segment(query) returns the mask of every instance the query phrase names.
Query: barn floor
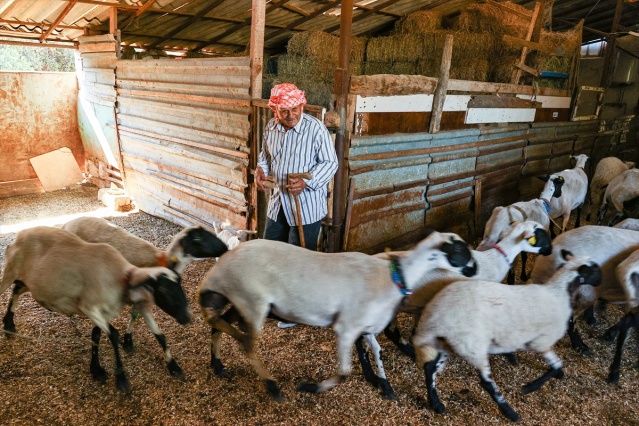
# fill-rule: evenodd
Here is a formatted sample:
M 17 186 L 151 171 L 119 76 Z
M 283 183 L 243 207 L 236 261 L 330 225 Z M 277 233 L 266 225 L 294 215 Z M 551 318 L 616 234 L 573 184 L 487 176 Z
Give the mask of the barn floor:
M 477 376 L 469 365 L 453 354 L 445 371 L 437 377 L 439 394 L 448 411 L 438 416 L 426 405 L 423 375 L 410 360 L 401 355 L 384 336 L 379 337 L 384 353 L 386 371 L 398 397 L 397 401 L 384 400 L 364 379 L 355 355 L 353 374 L 343 384 L 324 394 L 316 395 L 296 392 L 295 386 L 306 379 L 324 379 L 336 370 L 335 338 L 331 330 L 303 326 L 282 330 L 270 319 L 264 328 L 259 353 L 285 392 L 286 402 L 272 401 L 236 343 L 223 337 L 223 358 L 232 377 L 220 380 L 209 367 L 209 331 L 203 322 L 197 306 L 197 287 L 213 261 L 199 261 L 191 264 L 183 274 L 183 283 L 192 304 L 194 322 L 183 328 L 159 311 L 155 317 L 166 334 L 169 347 L 186 374 L 185 382 L 171 378 L 167 372 L 159 346 L 147 328 L 140 323 L 134 336 L 136 352 L 122 355 L 133 393 L 127 396 L 116 391 L 112 375 L 104 385 L 94 383 L 89 373 L 91 322 L 81 317 L 70 318 L 44 310 L 28 295 L 22 297 L 16 315 L 16 326 L 20 336 L 10 339 L 0 335 L 0 417 L 2 424 L 121 425 L 265 425 L 337 425 L 356 424 L 413 425 L 508 424 L 486 392 L 481 389 Z M 519 366 L 512 366 L 501 357 L 492 357 L 493 376 L 507 400 L 521 416 L 523 425 L 639 425 L 639 403 L 636 336 L 629 341 L 619 386 L 610 385 L 605 381 L 615 345 L 604 343 L 599 337 L 624 312 L 619 307 L 609 307 L 596 326 L 579 325 L 593 353 L 588 356 L 577 355 L 571 349 L 566 336 L 555 347 L 565 366 L 565 379 L 548 382 L 540 391 L 524 396 L 520 386 L 542 374 L 547 368 L 542 357 L 533 353 L 519 352 Z M 100 208 L 95 187 L 77 187 L 70 190 L 0 200 L 0 264 L 4 264 L 4 250 L 16 235 L 8 227 L 48 216 L 58 216 L 86 212 Z M 138 212 L 109 220 L 164 248 L 180 228 L 164 220 Z M 101 343 L 102 361 L 109 373 L 113 368 L 112 350 L 104 337 Z M 128 315 L 123 313 L 114 324 L 121 332 L 125 329 Z M 0 298 L 0 311 L 4 312 L 11 291 L 6 291 Z

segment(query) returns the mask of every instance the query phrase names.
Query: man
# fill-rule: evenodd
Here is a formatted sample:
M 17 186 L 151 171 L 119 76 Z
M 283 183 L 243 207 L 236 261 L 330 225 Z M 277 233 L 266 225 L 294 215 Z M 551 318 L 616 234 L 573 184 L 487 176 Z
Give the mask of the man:
M 255 181 L 259 190 L 265 191 L 264 182 L 268 175 L 272 176 L 276 185 L 269 200 L 264 238 L 300 245 L 298 226 L 296 216 L 294 195 L 298 195 L 301 207 L 302 225 L 307 249 L 315 251 L 322 220 L 327 215 L 327 185 L 334 175 L 338 166 L 337 158 L 333 143 L 327 128 L 320 120 L 302 112 L 306 102 L 305 93 L 290 83 L 282 83 L 272 88 L 268 106 L 273 110 L 275 117 L 267 124 L 255 174 Z M 312 179 L 293 178 L 288 179 L 288 173 L 311 173 Z
M 306 101 L 305 94 L 292 83 L 283 83 L 273 87 L 269 101 L 269 107 L 274 111 L 274 118 L 267 124 L 255 174 L 255 181 L 259 190 L 265 191 L 264 183 L 270 174 L 276 184 L 269 200 L 264 238 L 286 242 L 299 246 L 300 242 L 298 226 L 302 226 L 306 248 L 315 251 L 322 220 L 327 215 L 327 185 L 337 171 L 338 161 L 332 140 L 326 126 L 319 120 L 302 112 Z M 298 195 L 301 209 L 302 224 L 297 224 L 294 195 Z M 294 178 L 288 179 L 288 174 L 310 172 L 312 179 Z M 278 328 L 295 327 L 295 323 L 278 322 Z

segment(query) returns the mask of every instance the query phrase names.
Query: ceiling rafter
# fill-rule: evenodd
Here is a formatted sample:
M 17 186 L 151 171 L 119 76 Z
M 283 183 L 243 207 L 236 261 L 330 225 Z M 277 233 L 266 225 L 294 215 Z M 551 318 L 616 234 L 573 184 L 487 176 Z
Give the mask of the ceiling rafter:
M 76 4 L 79 0 L 73 0 L 68 4 L 52 24 L 39 38 L 40 42 L 44 42 L 46 39 L 54 30 L 57 26 L 72 9 Z
M 267 36 L 265 36 L 265 41 L 270 40 L 288 31 L 290 31 L 297 26 L 310 20 L 314 18 L 335 7 L 336 4 L 339 4 L 340 0 L 329 0 L 325 6 L 317 9 L 313 12 L 307 17 L 295 20 L 284 28 L 271 33 Z
M 124 24 L 122 28 L 122 30 L 126 29 L 132 22 L 142 14 L 148 10 L 156 1 L 157 0 L 149 0 L 133 14 L 130 16 Z
M 220 5 L 225 0 L 214 0 L 213 2 L 184 22 L 164 36 L 164 37 L 150 45 L 149 48 L 155 48 L 159 44 L 164 42 L 170 39 L 174 36 L 190 26 L 194 23 L 198 21 L 205 15 Z
M 96 0 L 60 0 L 63 1 L 77 3 L 97 5 L 99 6 L 114 7 L 118 9 L 131 10 L 137 10 L 141 7 L 123 3 L 115 2 L 104 2 Z
M 0 24 L 17 25 L 21 25 L 29 27 L 38 27 L 42 29 L 51 25 L 51 24 L 43 22 L 42 23 L 26 21 L 14 20 L 0 19 Z M 81 31 L 85 28 L 81 26 L 67 25 L 60 25 L 60 24 L 55 27 L 57 29 L 66 29 L 79 30 Z
M 380 10 L 387 7 L 391 6 L 400 0 L 389 0 L 372 8 L 364 11 L 358 14 L 351 19 L 353 23 L 363 19 L 371 15 L 376 13 Z M 324 30 L 325 32 L 330 33 L 334 31 L 339 30 L 341 24 L 337 24 Z

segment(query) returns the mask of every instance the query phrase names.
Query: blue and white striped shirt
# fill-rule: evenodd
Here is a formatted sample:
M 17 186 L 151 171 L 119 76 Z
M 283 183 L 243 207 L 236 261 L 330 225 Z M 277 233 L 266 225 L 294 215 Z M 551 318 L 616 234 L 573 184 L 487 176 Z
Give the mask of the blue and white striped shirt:
M 295 205 L 294 196 L 285 188 L 288 173 L 301 173 L 310 172 L 312 176 L 311 180 L 304 179 L 307 186 L 299 196 L 302 213 L 302 225 L 317 222 L 327 215 L 327 185 L 337 171 L 338 163 L 333 141 L 325 125 L 319 120 L 307 114 L 303 114 L 298 124 L 287 132 L 276 117 L 270 120 L 266 127 L 263 138 L 262 149 L 259 155 L 257 166 L 263 169 L 265 175 L 272 175 L 275 179 L 276 187 L 272 192 L 269 202 L 267 216 L 275 221 L 282 206 L 289 225 L 296 226 Z

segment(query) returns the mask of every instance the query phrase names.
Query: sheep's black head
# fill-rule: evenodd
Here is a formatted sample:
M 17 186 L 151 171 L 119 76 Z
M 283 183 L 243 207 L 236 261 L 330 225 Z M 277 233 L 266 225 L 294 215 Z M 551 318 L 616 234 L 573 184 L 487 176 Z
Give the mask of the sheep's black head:
M 442 244 L 441 250 L 445 253 L 450 264 L 455 267 L 462 267 L 462 275 L 469 277 L 476 275 L 477 271 L 477 265 L 466 242 L 451 238 L 449 242 Z
M 571 295 L 575 293 L 580 286 L 585 285 L 589 285 L 595 287 L 601 285 L 602 273 L 600 266 L 592 260 L 582 258 L 583 262 L 577 268 L 577 274 L 568 287 L 568 291 Z M 579 260 L 569 250 L 561 249 L 561 257 L 565 260 L 569 262 L 575 259 Z
M 228 249 L 225 243 L 211 232 L 201 227 L 195 227 L 191 228 L 188 228 L 180 240 L 180 245 L 182 248 L 184 254 L 196 258 L 201 258 L 218 257 L 224 254 Z
M 153 295 L 156 305 L 169 315 L 177 320 L 179 324 L 184 325 L 188 324 L 191 320 L 191 315 L 185 293 L 181 285 L 181 280 L 178 274 L 168 270 L 150 277 L 142 284 L 150 289 Z
M 531 245 L 540 248 L 539 254 L 546 256 L 551 254 L 552 250 L 552 240 L 549 234 L 545 229 L 541 228 L 536 228 L 534 232 L 535 243 Z

